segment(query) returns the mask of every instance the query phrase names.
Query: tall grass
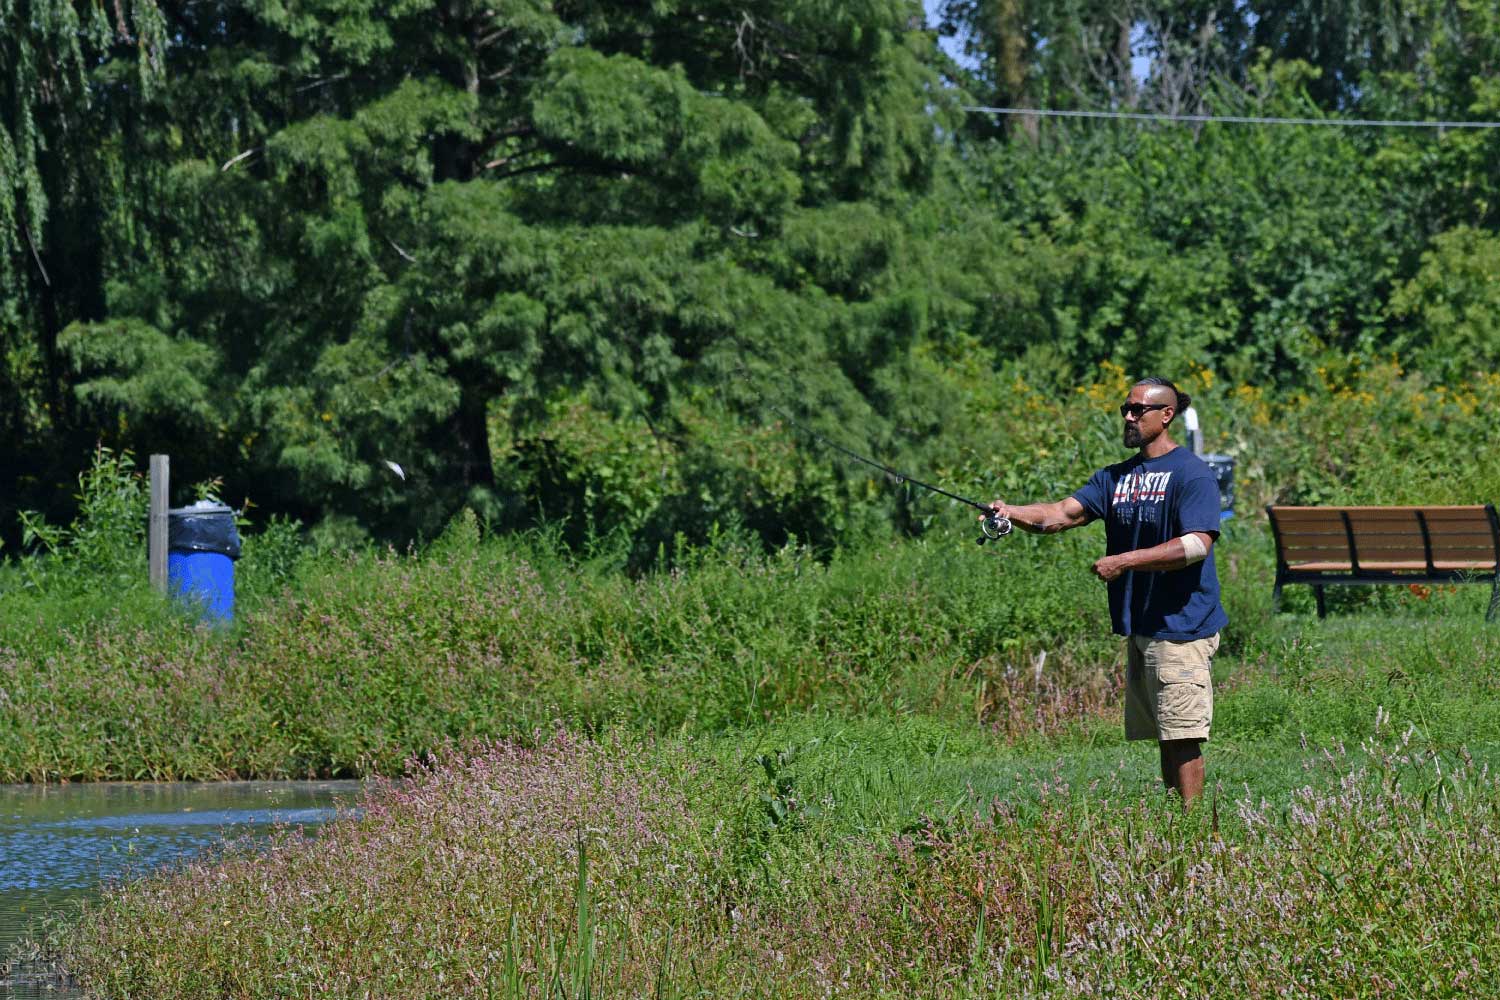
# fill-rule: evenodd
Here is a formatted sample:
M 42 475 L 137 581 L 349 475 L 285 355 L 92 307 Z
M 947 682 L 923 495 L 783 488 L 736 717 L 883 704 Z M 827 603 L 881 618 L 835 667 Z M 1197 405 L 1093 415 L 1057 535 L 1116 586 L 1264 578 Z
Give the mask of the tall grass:
M 488 539 L 468 516 L 422 551 L 306 555 L 291 524 L 252 537 L 241 565 L 241 617 L 230 630 L 205 629 L 146 592 L 136 541 L 78 522 L 50 538 L 53 555 L 0 570 L 0 780 L 406 774 L 373 786 L 365 807 L 311 841 L 288 832 L 263 856 L 246 849 L 117 889 L 67 937 L 67 963 L 107 996 L 739 996 L 1462 997 L 1495 993 L 1499 788 L 1488 767 L 1500 758 L 1500 630 L 1483 625 L 1484 587 L 1370 588 L 1332 594 L 1329 620 L 1312 618 L 1310 593 L 1292 587 L 1282 616 L 1271 610 L 1272 543 L 1254 510 L 1261 501 L 1477 502 L 1500 487 L 1484 454 L 1500 378 L 1448 390 L 1383 364 L 1323 374 L 1322 389 L 1287 399 L 1191 377 L 1241 457 L 1242 507 L 1215 549 L 1231 622 L 1216 667 L 1216 712 L 1206 805 L 1186 816 L 1159 794 L 1153 747 L 1124 747 L 1119 730 L 1119 643 L 1106 634 L 1103 588 L 1087 574 L 1098 530 L 974 547 L 966 520 L 946 510 L 917 538 L 814 554 L 793 544 L 773 553 L 731 532 L 675 549 L 673 569 L 632 575 L 628 541 L 568 551 L 545 535 Z M 1023 440 L 986 424 L 935 468 L 945 482 L 983 481 L 1010 498 L 1056 497 L 1096 463 L 1119 456 L 1113 427 L 1079 406 L 1116 402 L 1124 372 L 1110 370 L 1069 398 L 1035 385 L 975 383 L 972 399 L 1035 431 Z M 91 481 L 101 519 L 144 509 L 137 479 L 122 466 Z
M 1104 634 L 1103 591 L 1086 569 L 1101 546 L 1097 528 L 1046 539 L 1018 536 L 978 549 L 968 516 L 948 506 L 911 506 L 923 537 L 814 554 L 794 544 L 772 553 L 740 534 L 706 531 L 704 547 L 674 547 L 675 567 L 643 576 L 625 573 L 633 543 L 623 537 L 578 553 L 544 535 L 484 539 L 471 517 L 458 517 L 445 536 L 419 552 L 310 553 L 286 521 L 250 533 L 238 572 L 240 620 L 233 630 L 207 631 L 148 591 L 144 563 L 145 486 L 127 457 L 101 452 L 79 483 L 79 516 L 67 527 L 29 519 L 28 537 L 43 555 L 0 565 L 0 780 L 348 775 L 397 770 L 409 754 L 468 737 L 522 734 L 559 719 L 585 732 L 620 723 L 661 732 L 713 732 L 810 711 L 857 717 L 918 712 L 971 723 L 1014 740 L 1084 728 L 1115 699 L 1118 646 Z M 1450 696 L 1456 666 L 1494 651 L 1490 639 L 1467 629 L 1483 600 L 1480 588 L 1337 588 L 1330 598 L 1338 622 L 1375 613 L 1420 622 L 1421 649 L 1400 632 L 1326 646 L 1342 666 L 1325 662 L 1321 627 L 1274 617 L 1270 606 L 1271 544 L 1257 511 L 1263 501 L 1480 502 L 1500 494 L 1490 413 L 1500 402 L 1500 377 L 1486 376 L 1462 386 L 1433 385 L 1387 361 L 1352 360 L 1307 391 L 1281 395 L 1263 387 L 1222 385 L 1205 369 L 1182 380 L 1212 417 L 1210 444 L 1237 454 L 1242 516 L 1228 524 L 1215 553 L 1231 622 L 1220 659 L 1231 683 L 1258 686 L 1225 720 L 1248 734 L 1302 727 L 1335 736 L 1377 704 L 1438 701 L 1433 726 L 1492 726 L 1489 709 L 1462 710 Z M 1121 452 L 1111 408 L 1125 392 L 1127 373 L 1106 364 L 1093 384 L 1061 390 L 1011 372 L 999 379 L 985 366 L 944 365 L 941 374 L 973 411 L 960 450 L 929 456 L 933 477 L 1016 499 L 1057 498 Z M 1289 587 L 1284 600 L 1294 617 L 1311 609 L 1309 589 Z M 1347 695 L 1343 707 L 1320 695 L 1335 686 Z M 1397 668 L 1381 682 L 1371 678 L 1382 661 Z M 1395 660 L 1376 647 L 1391 641 L 1403 648 Z
M 1103 672 L 1113 652 L 1093 622 L 1099 597 L 1083 570 L 1043 588 L 1034 583 L 1048 554 L 1031 538 L 1000 552 L 936 542 L 880 545 L 820 562 L 799 548 L 766 555 L 728 539 L 671 572 L 631 579 L 610 562 L 580 560 L 534 539 L 481 539 L 472 521 L 462 521 L 421 556 L 379 552 L 314 560 L 299 569 L 295 587 L 243 604 L 238 626 L 227 632 L 198 628 L 163 611 L 142 621 L 108 617 L 60 628 L 11 605 L 0 627 L 0 780 L 358 774 L 397 769 L 408 755 L 453 739 L 528 731 L 560 719 L 587 729 L 618 722 L 663 731 L 716 731 L 803 710 L 861 714 L 920 710 L 1019 730 L 1037 680 L 1031 665 L 1046 651 L 1044 684 L 1079 691 L 1080 707 L 1109 688 Z
M 1270 796 L 1216 792 L 1211 806 L 1184 817 L 1166 799 L 1142 798 L 1124 781 L 1084 787 L 1048 781 L 1020 796 L 941 801 L 941 785 L 914 802 L 870 792 L 852 758 L 812 802 L 716 741 L 586 741 L 565 735 L 527 744 L 489 744 L 414 767 L 409 781 L 372 790 L 364 817 L 345 819 L 315 841 L 286 836 L 265 856 L 243 853 L 126 887 L 89 915 L 68 951 L 68 964 L 107 996 L 463 996 L 487 997 L 718 996 L 1464 997 L 1484 994 L 1500 956 L 1500 856 L 1492 849 L 1500 790 L 1488 769 L 1460 754 L 1435 754 L 1384 727 L 1358 753 L 1328 752 L 1310 757 L 1304 783 Z M 920 740 L 870 749 L 890 768 L 931 764 L 936 749 Z M 785 798 L 786 810 L 769 809 L 760 788 Z
M 356 775 L 398 772 L 407 756 L 459 739 L 522 734 L 560 721 L 586 732 L 619 725 L 651 731 L 713 733 L 810 712 L 857 718 L 922 713 L 1016 741 L 1086 731 L 1118 704 L 1119 648 L 1105 628 L 1102 590 L 1085 569 L 1095 539 L 1082 532 L 1060 538 L 1013 537 L 981 549 L 962 536 L 877 544 L 820 561 L 797 547 L 766 555 L 731 537 L 693 555 L 674 571 L 631 578 L 615 559 L 569 555 L 539 537 L 482 539 L 472 520 L 463 520 L 421 554 L 374 552 L 306 559 L 277 587 L 249 588 L 235 629 L 204 629 L 141 589 L 118 588 L 111 611 L 97 594 L 7 592 L 0 621 L 0 780 L 143 779 Z M 1300 729 L 1332 737 L 1347 734 L 1379 704 L 1423 706 L 1431 725 L 1455 733 L 1496 728 L 1490 702 L 1467 706 L 1462 697 L 1490 681 L 1466 668 L 1496 653 L 1492 631 L 1482 629 L 1482 587 L 1419 595 L 1398 589 L 1352 599 L 1410 624 L 1361 633 L 1368 615 L 1340 613 L 1324 625 L 1297 614 L 1275 618 L 1269 609 L 1270 543 L 1261 526 L 1230 521 L 1218 552 L 1232 621 L 1221 658 L 1223 679 L 1246 690 L 1240 701 L 1222 702 L 1221 728 L 1247 736 Z M 99 612 L 62 622 L 80 603 Z

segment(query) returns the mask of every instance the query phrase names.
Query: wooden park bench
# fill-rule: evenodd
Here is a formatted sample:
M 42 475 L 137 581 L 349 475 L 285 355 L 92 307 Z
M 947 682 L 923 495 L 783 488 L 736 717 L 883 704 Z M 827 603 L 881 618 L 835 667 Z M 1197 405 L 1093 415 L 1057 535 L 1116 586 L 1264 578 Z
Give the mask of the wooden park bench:
M 1465 506 L 1316 507 L 1268 505 L 1267 509 L 1276 544 L 1277 568 L 1272 600 L 1279 610 L 1282 586 L 1289 584 L 1308 584 L 1314 588 L 1319 618 L 1326 616 L 1324 589 L 1325 585 L 1490 583 L 1493 589 L 1486 620 L 1492 622 L 1500 605 L 1500 525 L 1494 504 Z

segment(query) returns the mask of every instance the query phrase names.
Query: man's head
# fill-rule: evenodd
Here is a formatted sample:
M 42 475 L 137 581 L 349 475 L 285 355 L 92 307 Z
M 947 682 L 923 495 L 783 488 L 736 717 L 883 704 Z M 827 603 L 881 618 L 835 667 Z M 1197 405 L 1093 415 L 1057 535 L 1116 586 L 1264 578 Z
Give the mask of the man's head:
M 1180 392 L 1170 380 L 1157 376 L 1140 379 L 1133 385 L 1121 412 L 1124 423 L 1122 440 L 1125 447 L 1138 448 L 1145 447 L 1167 432 L 1177 413 L 1189 406 L 1190 400 L 1187 394 Z

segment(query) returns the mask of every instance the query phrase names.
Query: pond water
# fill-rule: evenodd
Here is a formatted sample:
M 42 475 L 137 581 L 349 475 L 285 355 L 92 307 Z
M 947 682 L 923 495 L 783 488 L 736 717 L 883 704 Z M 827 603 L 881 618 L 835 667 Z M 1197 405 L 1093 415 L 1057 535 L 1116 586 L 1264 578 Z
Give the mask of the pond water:
M 33 923 L 46 915 L 67 912 L 79 902 L 97 894 L 101 886 L 189 859 L 222 844 L 225 837 L 267 835 L 276 825 L 316 826 L 335 816 L 338 805 L 353 805 L 360 786 L 354 781 L 143 784 L 139 783 L 77 784 L 58 786 L 0 786 L 0 960 L 4 959 Z M 70 996 L 36 981 L 36 969 L 0 967 L 0 1000 L 36 997 L 60 998 Z

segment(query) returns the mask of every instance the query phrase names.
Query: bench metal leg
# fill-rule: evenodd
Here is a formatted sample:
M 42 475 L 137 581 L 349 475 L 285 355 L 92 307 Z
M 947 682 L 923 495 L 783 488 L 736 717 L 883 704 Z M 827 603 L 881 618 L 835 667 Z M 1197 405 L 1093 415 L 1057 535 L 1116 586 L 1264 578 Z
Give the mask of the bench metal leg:
M 1498 575 L 1492 587 L 1492 595 L 1486 616 L 1486 622 L 1493 622 L 1498 611 L 1500 611 L 1500 575 Z
M 1316 585 L 1314 587 L 1315 592 L 1318 617 L 1322 619 L 1326 617 L 1326 607 L 1324 591 L 1325 587 Z
M 1273 587 L 1273 613 L 1279 613 L 1281 610 L 1281 601 L 1282 583 L 1278 580 Z

